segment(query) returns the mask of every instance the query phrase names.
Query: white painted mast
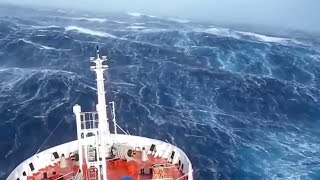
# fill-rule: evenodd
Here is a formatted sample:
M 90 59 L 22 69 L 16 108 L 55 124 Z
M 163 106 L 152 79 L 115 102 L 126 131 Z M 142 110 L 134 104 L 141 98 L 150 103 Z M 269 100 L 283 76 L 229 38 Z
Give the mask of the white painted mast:
M 107 180 L 107 174 L 106 157 L 110 155 L 108 154 L 107 153 L 107 143 L 111 140 L 107 138 L 110 137 L 110 132 L 109 125 L 106 107 L 107 109 L 105 93 L 104 80 L 104 74 L 103 76 L 104 71 L 108 68 L 108 65 L 103 65 L 103 62 L 107 60 L 106 56 L 102 56 L 102 59 L 100 58 L 98 45 L 97 47 L 96 58 L 92 57 L 89 59 L 96 64 L 93 66 L 89 67 L 96 72 L 97 90 L 98 100 L 98 104 L 96 105 L 96 109 L 98 113 L 99 125 L 99 129 L 100 147 L 99 152 L 102 159 L 102 170 L 103 180 Z
M 108 67 L 107 65 L 103 65 L 103 62 L 107 60 L 106 56 L 102 56 L 102 60 L 99 55 L 99 50 L 97 46 L 97 53 L 96 58 L 91 56 L 90 61 L 96 64 L 89 68 L 96 72 L 98 102 L 96 106 L 96 112 L 81 112 L 81 108 L 78 104 L 73 107 L 73 111 L 76 116 L 77 126 L 78 145 L 79 161 L 79 167 L 82 168 L 83 173 L 87 173 L 85 169 L 94 167 L 98 172 L 97 180 L 107 180 L 107 170 L 106 157 L 110 156 L 108 149 L 110 148 L 107 146 L 111 144 L 109 124 L 107 114 L 107 109 L 104 84 L 104 77 L 103 73 Z M 86 141 L 85 137 L 95 136 L 94 141 Z
M 96 105 L 96 109 L 98 113 L 99 119 L 99 127 L 101 127 L 100 131 L 106 135 L 107 136 L 100 136 L 103 138 L 107 138 L 108 135 L 110 135 L 109 123 L 108 121 L 107 112 L 106 108 L 107 108 L 105 95 L 104 80 L 104 74 L 103 76 L 104 71 L 108 68 L 108 65 L 103 65 L 102 63 L 107 60 L 106 56 L 102 56 L 102 60 L 99 55 L 99 49 L 97 45 L 97 56 L 95 60 L 94 57 L 90 57 L 92 63 L 93 61 L 95 64 L 95 66 L 91 66 L 90 68 L 96 72 L 97 90 L 98 100 L 98 104 Z

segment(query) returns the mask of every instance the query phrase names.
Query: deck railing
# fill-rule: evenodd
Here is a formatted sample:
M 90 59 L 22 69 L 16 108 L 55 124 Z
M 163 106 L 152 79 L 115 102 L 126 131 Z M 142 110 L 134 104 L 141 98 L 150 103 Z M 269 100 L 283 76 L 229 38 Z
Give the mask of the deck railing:
M 185 174 L 180 177 L 175 180 L 179 180 L 183 179 L 183 178 L 188 176 L 188 174 Z
M 74 174 L 73 170 L 72 172 L 67 173 L 61 176 L 54 179 L 52 180 L 58 180 L 58 179 L 66 177 L 70 175 L 72 176 L 71 179 L 73 176 L 73 172 Z M 69 177 L 68 179 L 70 179 Z
M 155 179 L 145 179 L 148 180 L 173 180 L 173 178 L 157 178 Z

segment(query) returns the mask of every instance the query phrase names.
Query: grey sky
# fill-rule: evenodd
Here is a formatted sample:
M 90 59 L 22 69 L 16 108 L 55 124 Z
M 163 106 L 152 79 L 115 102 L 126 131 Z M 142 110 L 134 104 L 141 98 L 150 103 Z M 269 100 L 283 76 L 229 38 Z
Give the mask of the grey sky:
M 184 18 L 216 22 L 258 25 L 264 25 L 271 26 L 320 32 L 320 0 L 112 0 L 114 1 L 108 0 L 0 0 L 0 2 L 8 2 L 20 4 L 44 5 L 54 7 L 76 8 L 89 10 L 124 11 L 147 13 L 147 14 L 156 15 L 179 16 Z

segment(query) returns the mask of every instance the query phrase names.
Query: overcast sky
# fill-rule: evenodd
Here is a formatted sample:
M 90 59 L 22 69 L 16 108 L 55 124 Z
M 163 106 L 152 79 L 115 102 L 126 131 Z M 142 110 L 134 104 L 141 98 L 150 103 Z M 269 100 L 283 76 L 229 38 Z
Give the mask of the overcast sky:
M 135 12 L 146 13 L 152 15 L 159 15 L 178 16 L 189 19 L 196 19 L 206 21 L 255 25 L 263 25 L 286 28 L 314 31 L 320 32 L 320 0 L 0 0 L 0 2 L 7 2 L 20 4 L 37 5 L 42 5 L 54 7 L 75 8 L 90 10 L 95 10 Z

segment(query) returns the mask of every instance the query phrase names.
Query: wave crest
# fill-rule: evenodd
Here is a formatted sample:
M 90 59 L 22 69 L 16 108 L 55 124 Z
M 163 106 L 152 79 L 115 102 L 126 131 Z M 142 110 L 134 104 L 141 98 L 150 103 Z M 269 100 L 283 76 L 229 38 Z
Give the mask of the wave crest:
M 90 35 L 97 36 L 106 37 L 117 38 L 117 37 L 111 34 L 105 32 L 93 30 L 81 27 L 75 26 L 68 26 L 65 28 L 67 31 L 71 31 L 74 30 L 84 34 L 88 34 Z

